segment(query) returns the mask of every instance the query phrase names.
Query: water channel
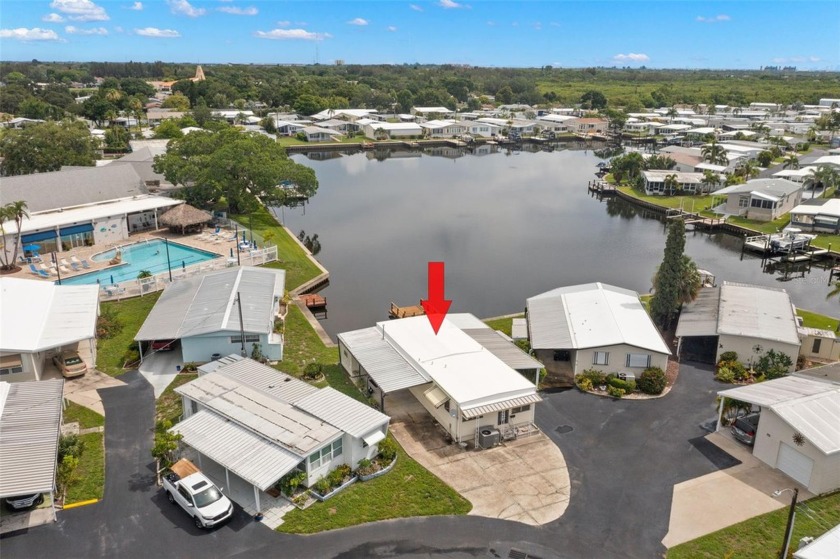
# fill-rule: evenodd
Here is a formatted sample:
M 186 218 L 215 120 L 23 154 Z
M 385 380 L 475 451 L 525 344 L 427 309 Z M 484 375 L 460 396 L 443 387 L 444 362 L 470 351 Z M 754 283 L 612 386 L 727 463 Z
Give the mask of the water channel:
M 560 286 L 599 281 L 647 293 L 651 287 L 651 277 L 662 259 L 666 235 L 660 218 L 618 199 L 599 200 L 588 193 L 586 186 L 601 159 L 582 147 L 533 153 L 484 148 L 481 156 L 450 148 L 384 153 L 316 153 L 293 155 L 294 160 L 315 169 L 320 185 L 318 192 L 304 207 L 275 209 L 276 216 L 295 233 L 318 234 L 322 249 L 317 257 L 331 273 L 331 285 L 321 292 L 328 300 L 328 318 L 321 322 L 333 339 L 339 332 L 366 327 L 386 318 L 390 301 L 400 305 L 416 305 L 427 293 L 427 261 L 446 262 L 446 296 L 453 300 L 451 312 L 470 312 L 481 318 L 523 311 L 526 298 Z M 828 271 L 819 268 L 767 271 L 760 257 L 741 253 L 741 239 L 723 234 L 711 235 L 687 232 L 686 252 L 700 267 L 714 273 L 718 281 L 735 281 L 786 289 L 797 306 L 837 317 L 838 301 L 827 301 Z

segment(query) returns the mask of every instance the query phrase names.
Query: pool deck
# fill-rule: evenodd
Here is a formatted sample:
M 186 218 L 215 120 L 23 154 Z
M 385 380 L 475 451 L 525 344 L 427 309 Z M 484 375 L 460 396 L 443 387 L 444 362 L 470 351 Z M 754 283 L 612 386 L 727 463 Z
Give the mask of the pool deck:
M 62 279 L 69 278 L 109 268 L 117 268 L 121 265 L 111 265 L 107 260 L 103 262 L 96 262 L 91 259 L 93 255 L 113 249 L 119 246 L 129 245 L 152 239 L 165 239 L 188 246 L 216 254 L 224 258 L 229 257 L 231 248 L 237 249 L 232 240 L 206 240 L 198 238 L 201 234 L 183 235 L 172 233 L 166 228 L 154 231 L 147 231 L 130 235 L 128 239 L 106 244 L 99 244 L 92 246 L 75 248 L 69 251 L 55 253 L 58 260 L 65 259 L 69 262 L 72 256 L 80 260 L 87 260 L 90 265 L 88 269 L 73 271 L 68 267 L 69 273 L 61 272 Z M 57 276 L 51 275 L 49 279 L 32 274 L 27 265 L 22 265 L 21 270 L 13 274 L 8 274 L 3 277 L 14 277 L 54 282 L 58 280 Z M 233 236 L 235 230 L 223 228 L 220 237 L 228 239 Z M 45 265 L 50 261 L 51 255 L 48 253 L 41 256 Z M 205 234 L 211 230 L 206 228 Z

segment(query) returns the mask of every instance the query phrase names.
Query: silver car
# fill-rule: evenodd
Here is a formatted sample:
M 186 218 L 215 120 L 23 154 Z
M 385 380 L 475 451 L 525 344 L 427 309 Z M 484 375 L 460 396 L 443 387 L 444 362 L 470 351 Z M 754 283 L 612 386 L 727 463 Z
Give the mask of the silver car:
M 731 432 L 736 439 L 748 445 L 754 445 L 755 437 L 759 420 L 760 413 L 755 412 L 738 418 L 732 423 Z

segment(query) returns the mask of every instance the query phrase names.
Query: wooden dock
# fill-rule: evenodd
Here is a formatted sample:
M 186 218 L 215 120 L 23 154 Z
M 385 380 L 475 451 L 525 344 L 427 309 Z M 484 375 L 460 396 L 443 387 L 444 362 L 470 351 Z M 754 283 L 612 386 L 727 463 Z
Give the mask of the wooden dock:
M 605 181 L 601 180 L 596 180 L 594 181 L 590 181 L 587 186 L 588 191 L 596 193 L 600 195 L 613 195 L 617 192 L 617 187 Z
M 411 317 L 424 315 L 425 311 L 421 304 L 414 306 L 409 306 L 401 307 L 392 302 L 390 302 L 389 318 L 395 319 Z
M 323 315 L 323 318 L 326 318 L 327 312 L 327 300 L 325 297 L 312 293 L 307 294 L 302 294 L 298 296 L 299 300 L 304 304 L 307 309 L 311 311 L 313 315 Z

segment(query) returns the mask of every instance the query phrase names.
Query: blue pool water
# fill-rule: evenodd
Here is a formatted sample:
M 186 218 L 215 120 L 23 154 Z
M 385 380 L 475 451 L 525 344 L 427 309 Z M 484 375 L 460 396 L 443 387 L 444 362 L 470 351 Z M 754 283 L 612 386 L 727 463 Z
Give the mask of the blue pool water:
M 129 280 L 135 280 L 141 270 L 147 270 L 156 275 L 167 271 L 167 257 L 166 242 L 156 239 L 122 247 L 122 264 L 98 271 L 62 279 L 62 284 L 73 285 L 99 283 L 104 284 L 119 283 Z M 216 258 L 216 254 L 173 242 L 168 242 L 169 261 L 173 270 L 193 265 Z M 94 255 L 91 259 L 97 262 L 107 261 L 113 258 L 115 254 L 115 249 Z

